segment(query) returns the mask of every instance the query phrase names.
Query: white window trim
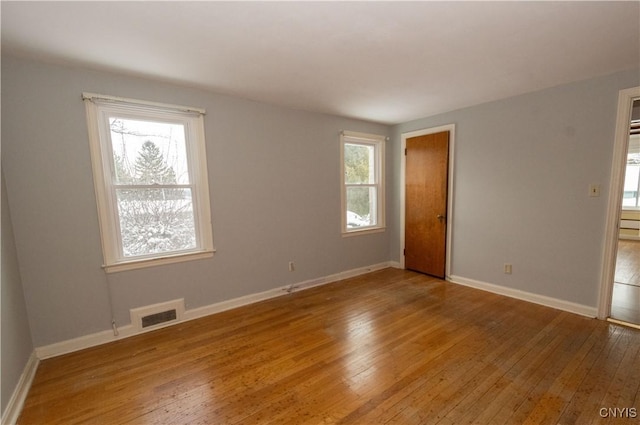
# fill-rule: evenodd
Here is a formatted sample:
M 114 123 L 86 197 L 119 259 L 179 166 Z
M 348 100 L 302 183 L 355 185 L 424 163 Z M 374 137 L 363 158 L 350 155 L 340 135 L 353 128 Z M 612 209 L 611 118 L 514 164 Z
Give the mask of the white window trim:
M 82 93 L 85 104 L 94 181 L 104 261 L 103 268 L 109 273 L 212 257 L 214 253 L 211 219 L 203 119 L 204 110 L 200 109 L 89 93 Z M 175 253 L 171 252 L 125 259 L 121 253 L 122 248 L 119 238 L 119 220 L 113 192 L 112 171 L 112 156 L 108 135 L 109 129 L 106 118 L 107 114 L 116 111 L 123 113 L 130 112 L 143 115 L 147 118 L 182 120 L 188 133 L 187 151 L 190 175 L 193 180 L 193 191 L 194 219 L 198 243 L 196 248 Z
M 340 134 L 340 159 L 341 181 L 341 232 L 343 237 L 349 237 L 359 235 L 383 232 L 386 230 L 385 209 L 386 209 L 385 194 L 385 144 L 387 137 L 379 135 L 348 131 L 342 131 Z M 346 143 L 361 143 L 374 145 L 376 154 L 376 174 L 377 180 L 375 184 L 377 187 L 377 225 L 351 229 L 347 228 L 346 213 L 347 212 L 346 191 L 344 160 L 344 148 Z

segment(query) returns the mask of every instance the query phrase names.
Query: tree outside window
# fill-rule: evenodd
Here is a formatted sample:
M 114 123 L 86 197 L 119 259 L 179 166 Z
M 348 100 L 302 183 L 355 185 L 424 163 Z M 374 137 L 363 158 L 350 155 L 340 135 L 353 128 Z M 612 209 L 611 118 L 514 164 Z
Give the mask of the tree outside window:
M 349 132 L 344 132 L 341 137 L 342 157 L 342 171 L 343 191 L 342 196 L 343 234 L 361 232 L 369 230 L 379 230 L 384 228 L 384 144 L 385 138 L 381 136 Z
M 194 258 L 193 254 L 213 254 L 203 130 L 202 114 L 178 107 L 94 95 L 86 97 L 96 191 L 106 269 L 115 271 L 166 263 L 169 255 L 173 258 L 169 262 L 181 261 L 176 256 Z

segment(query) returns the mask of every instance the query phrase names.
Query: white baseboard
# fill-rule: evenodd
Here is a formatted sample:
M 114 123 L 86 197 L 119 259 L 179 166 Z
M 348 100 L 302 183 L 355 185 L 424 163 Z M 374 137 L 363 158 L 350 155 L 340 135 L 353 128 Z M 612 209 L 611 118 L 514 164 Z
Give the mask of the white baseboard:
M 253 294 L 186 311 L 185 312 L 183 321 L 191 320 L 250 304 L 284 295 L 285 294 L 318 286 L 349 278 L 390 267 L 392 267 L 391 263 L 386 262 L 375 265 L 360 268 L 338 273 L 320 278 L 308 280 L 272 289 L 264 292 Z
M 447 280 L 454 283 L 509 297 L 553 308 L 573 313 L 592 318 L 597 317 L 597 308 L 537 294 L 484 282 L 457 276 L 450 276 Z
M 388 263 L 389 267 L 391 267 L 397 269 L 402 269 L 401 263 L 397 261 L 389 261 Z
M 248 295 L 185 311 L 182 320 L 142 330 L 138 330 L 130 324 L 118 328 L 118 336 L 115 335 L 112 329 L 102 331 L 72 339 L 36 348 L 35 352 L 38 359 L 45 359 L 126 338 L 181 323 L 250 304 L 288 294 L 288 293 L 311 288 L 390 267 L 396 267 L 395 262 L 386 262 L 350 270 L 326 276 L 272 289 L 262 292 Z
M 1 422 L 2 425 L 15 425 L 22 410 L 23 406 L 36 373 L 39 362 L 39 360 L 34 350 L 29 358 L 13 393 L 2 415 Z
M 41 360 L 77 351 L 132 336 L 135 334 L 135 328 L 130 324 L 118 328 L 118 333 L 117 337 L 111 329 L 59 342 L 44 346 L 36 347 L 36 355 Z

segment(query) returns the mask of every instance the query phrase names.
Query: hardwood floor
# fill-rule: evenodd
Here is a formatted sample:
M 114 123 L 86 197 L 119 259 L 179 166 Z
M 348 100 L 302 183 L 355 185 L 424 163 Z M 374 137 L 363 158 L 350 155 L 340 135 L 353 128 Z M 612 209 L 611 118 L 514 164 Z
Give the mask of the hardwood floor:
M 618 250 L 616 260 L 616 268 L 614 281 L 620 283 L 637 286 L 640 286 L 640 241 L 632 240 L 624 240 L 622 239 L 618 241 Z
M 619 240 L 618 245 L 618 253 L 616 259 L 616 267 L 612 297 L 611 314 L 612 318 L 634 324 L 640 324 L 640 241 L 630 240 Z
M 41 362 L 18 424 L 433 424 L 637 424 L 637 418 L 601 418 L 603 407 L 640 415 L 640 331 L 468 288 L 403 270 L 388 269 L 285 296 Z

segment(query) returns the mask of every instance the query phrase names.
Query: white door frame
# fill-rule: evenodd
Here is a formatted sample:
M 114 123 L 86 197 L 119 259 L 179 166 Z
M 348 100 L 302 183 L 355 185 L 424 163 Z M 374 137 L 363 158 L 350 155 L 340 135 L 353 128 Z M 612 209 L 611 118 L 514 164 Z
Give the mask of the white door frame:
M 617 250 L 623 186 L 626 167 L 626 159 L 629 137 L 629 133 L 633 101 L 640 98 L 640 86 L 619 91 L 615 137 L 610 180 L 604 245 L 602 274 L 598 304 L 598 318 L 604 320 L 610 316 Z
M 400 208 L 400 268 L 405 269 L 405 258 L 404 254 L 405 242 L 405 223 L 406 201 L 406 158 L 405 154 L 406 144 L 406 140 L 409 138 L 448 131 L 449 135 L 448 183 L 447 206 L 446 252 L 445 263 L 445 279 L 449 281 L 451 267 L 452 229 L 453 217 L 454 165 L 455 123 L 446 125 L 403 133 L 401 135 L 401 145 Z

